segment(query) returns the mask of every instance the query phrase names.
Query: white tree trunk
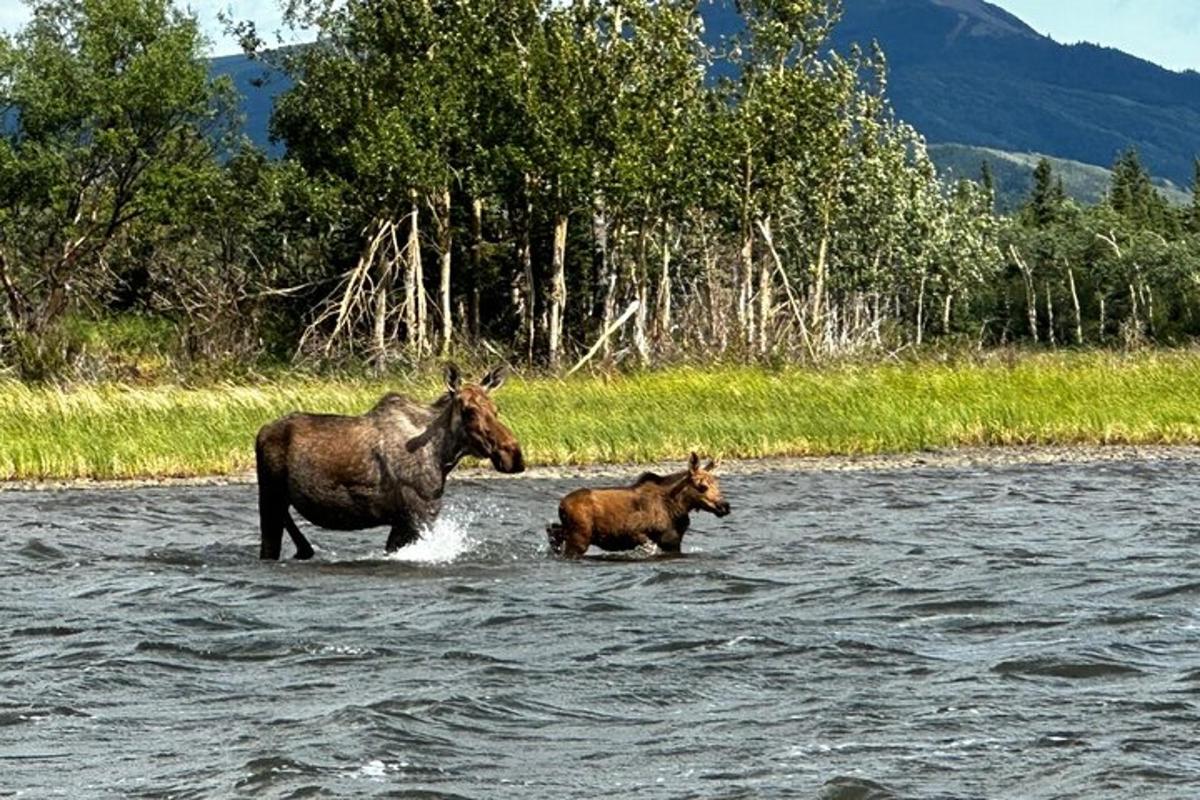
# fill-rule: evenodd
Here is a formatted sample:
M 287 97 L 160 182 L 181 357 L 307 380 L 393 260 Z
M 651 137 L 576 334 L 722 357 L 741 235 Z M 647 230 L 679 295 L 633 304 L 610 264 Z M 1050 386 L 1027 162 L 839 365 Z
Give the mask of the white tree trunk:
M 1068 282 L 1072 300 L 1075 320 L 1075 338 L 1077 344 L 1083 345 L 1083 331 L 1080 304 L 1072 269 L 1068 267 Z
M 669 222 L 664 224 L 661 254 L 662 260 L 656 299 L 657 312 L 656 317 L 656 337 L 661 345 L 671 336 L 672 318 L 670 262 L 672 249 L 670 240 L 671 232 Z
M 386 256 L 387 248 L 386 243 L 377 254 L 377 275 L 375 301 L 373 313 L 373 334 L 375 357 L 380 364 L 385 360 L 387 349 L 386 332 L 390 290 L 392 286 L 395 261 L 399 254 L 393 253 L 391 258 Z M 385 230 L 395 226 L 390 220 L 381 226 L 380 238 L 385 237 Z
M 758 294 L 759 308 L 758 317 L 759 327 L 757 340 L 759 355 L 766 355 L 771 345 L 771 326 L 773 321 L 772 306 L 772 294 L 774 265 L 764 258 L 759 271 L 759 281 Z M 771 230 L 771 218 L 768 216 L 760 222 L 765 240 L 772 241 Z
M 480 292 L 479 283 L 481 279 L 483 239 L 482 222 L 484 204 L 482 199 L 473 197 L 471 207 L 471 246 L 470 250 L 471 272 L 471 302 L 469 312 L 469 323 L 465 326 L 476 340 L 481 336 L 480 305 Z
M 411 208 L 409 217 L 410 221 L 406 246 L 407 263 L 405 280 L 406 320 L 407 343 L 410 349 L 419 354 L 424 352 L 426 344 L 425 330 L 427 313 L 419 232 L 419 208 L 415 191 L 410 194 Z
M 440 190 L 437 203 L 438 209 L 437 221 L 438 229 L 439 263 L 439 294 L 441 314 L 441 352 L 444 357 L 449 353 L 452 335 L 453 323 L 451 308 L 452 231 L 451 222 L 451 194 L 447 185 Z
M 548 301 L 548 354 L 551 367 L 556 367 L 559 361 L 562 343 L 564 314 L 566 299 L 565 260 L 568 218 L 565 213 L 557 213 L 554 220 L 551 283 Z
M 1050 284 L 1048 280 L 1044 285 L 1046 297 L 1047 317 L 1047 341 L 1053 348 L 1056 344 L 1056 338 L 1054 324 L 1054 315 L 1053 302 Z

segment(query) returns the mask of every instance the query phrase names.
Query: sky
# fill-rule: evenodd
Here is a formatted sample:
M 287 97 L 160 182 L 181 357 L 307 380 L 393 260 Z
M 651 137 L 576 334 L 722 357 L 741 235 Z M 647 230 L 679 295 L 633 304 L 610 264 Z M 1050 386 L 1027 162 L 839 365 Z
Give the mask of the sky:
M 1192 69 L 1200 71 L 1200 0 L 990 0 L 995 4 L 1018 16 L 1033 28 L 1063 43 L 1086 41 L 1117 48 L 1175 70 Z M 274 31 L 278 29 L 280 16 L 278 0 L 191 0 L 188 4 L 197 14 L 213 45 L 212 55 L 224 55 L 240 51 L 237 43 L 223 36 L 216 16 L 220 10 L 229 10 L 236 18 L 253 19 L 258 23 L 260 35 L 271 44 L 275 42 Z M 14 31 L 27 17 L 24 3 L 19 0 L 0 0 L 0 30 Z
M 1200 0 L 989 0 L 1021 19 L 1032 28 L 1065 44 L 1086 41 L 1116 48 L 1174 70 L 1200 70 Z
M 249 19 L 255 21 L 258 27 L 259 36 L 271 45 L 276 43 L 275 31 L 280 28 L 281 13 L 279 0 L 178 0 L 180 5 L 189 8 L 196 14 L 207 37 L 212 43 L 210 55 L 225 55 L 242 52 L 238 42 L 224 35 L 217 15 L 222 11 L 227 11 L 234 19 Z M 23 0 L 0 0 L 0 30 L 12 32 L 21 26 L 30 16 Z M 285 32 L 286 41 L 291 41 L 290 32 Z

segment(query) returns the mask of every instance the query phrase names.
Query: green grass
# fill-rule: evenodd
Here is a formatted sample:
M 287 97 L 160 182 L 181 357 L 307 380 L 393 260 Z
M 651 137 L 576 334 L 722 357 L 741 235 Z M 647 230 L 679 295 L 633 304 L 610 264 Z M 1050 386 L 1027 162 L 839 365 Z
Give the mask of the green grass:
M 884 453 L 961 446 L 1033 444 L 1200 444 L 1200 358 L 1184 351 L 1133 354 L 1077 353 L 994 357 L 972 362 L 842 366 L 820 370 L 735 368 L 685 369 L 603 377 L 513 379 L 497 394 L 502 416 L 521 440 L 528 463 L 541 465 L 646 461 L 680 458 L 692 449 L 732 457 Z M 194 389 L 171 386 L 135 387 L 108 384 L 65 390 L 0 382 L 0 479 L 128 478 L 232 474 L 253 468 L 253 434 L 262 423 L 294 409 L 355 414 L 371 406 L 383 390 L 398 389 L 432 400 L 439 388 L 432 379 L 408 383 L 309 379 L 262 386 L 220 385 Z

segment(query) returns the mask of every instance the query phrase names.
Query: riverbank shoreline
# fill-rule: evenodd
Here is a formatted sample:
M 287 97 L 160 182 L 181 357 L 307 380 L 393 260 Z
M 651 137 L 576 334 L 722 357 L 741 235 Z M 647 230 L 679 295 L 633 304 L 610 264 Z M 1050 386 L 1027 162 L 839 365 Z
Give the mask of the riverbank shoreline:
M 988 469 L 1029 465 L 1130 463 L 1137 462 L 1200 462 L 1200 445 L 1037 445 L 950 448 L 915 452 L 855 455 L 835 455 L 794 457 L 782 456 L 742 459 L 722 459 L 717 471 L 723 475 L 749 475 L 778 472 L 818 473 L 863 471 L 882 472 L 929 469 L 936 470 Z M 516 481 L 546 479 L 562 479 L 631 481 L 644 471 L 669 472 L 683 468 L 679 462 L 660 461 L 652 463 L 614 463 L 534 466 L 517 475 L 499 473 L 484 464 L 465 466 L 452 472 L 449 482 L 472 481 Z M 82 490 L 120 490 L 150 488 L 251 485 L 256 482 L 253 470 L 227 475 L 115 479 L 0 480 L 0 492 L 36 492 Z
M 827 368 L 721 366 L 593 375 L 512 377 L 496 394 L 501 419 L 520 441 L 533 475 L 627 476 L 647 469 L 674 470 L 692 450 L 729 460 L 727 470 L 814 469 L 1006 460 L 1109 459 L 1115 453 L 1180 453 L 1200 445 L 1200 355 L 1190 350 L 1136 353 L 1072 352 L 982 357 L 979 361 L 833 365 Z M 249 482 L 254 471 L 254 434 L 266 423 L 294 411 L 358 415 L 373 407 L 386 392 L 398 391 L 432 404 L 445 388 L 431 375 L 373 379 L 282 379 L 274 383 L 201 386 L 96 384 L 62 388 L 0 382 L 0 482 L 28 486 Z

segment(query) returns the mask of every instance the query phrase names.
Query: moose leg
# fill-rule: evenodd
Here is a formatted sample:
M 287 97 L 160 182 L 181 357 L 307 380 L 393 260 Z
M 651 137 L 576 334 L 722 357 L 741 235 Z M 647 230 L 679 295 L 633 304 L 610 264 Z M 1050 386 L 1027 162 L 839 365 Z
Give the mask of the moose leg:
M 552 545 L 556 553 L 565 558 L 578 558 L 584 555 L 591 543 L 593 532 L 592 514 L 586 509 L 580 508 L 578 503 L 569 502 L 566 498 L 559 506 L 559 519 L 561 524 L 552 539 Z
M 289 500 L 286 485 L 286 475 L 282 459 L 281 451 L 271 436 L 271 431 L 265 428 L 256 439 L 256 466 L 261 535 L 260 550 L 260 560 L 279 560 L 281 553 L 282 537 L 285 526 L 292 523 L 288 512 Z
M 261 535 L 260 560 L 278 560 L 280 555 L 284 525 L 277 515 L 264 513 L 260 514 Z
M 648 534 L 644 532 L 640 532 L 633 535 L 633 539 L 635 543 L 634 549 L 650 555 L 662 552 L 664 548 L 660 547 L 658 542 Z
M 289 534 L 296 549 L 294 558 L 298 560 L 307 560 L 313 557 L 314 551 L 310 543 L 300 530 L 287 510 L 285 510 L 283 515 L 285 528 Z
M 405 514 L 397 517 L 394 521 L 386 545 L 386 552 L 391 553 L 414 542 L 420 538 L 420 534 L 414 519 L 409 515 Z
M 577 524 L 565 523 L 563 527 L 560 547 L 557 553 L 566 558 L 580 558 L 585 554 L 591 544 L 592 534 L 590 523 Z
M 551 551 L 557 554 L 561 553 L 565 536 L 562 524 L 552 523 L 546 527 L 548 541 Z
M 657 542 L 658 547 L 664 552 L 671 553 L 679 553 L 681 548 L 681 544 L 683 533 L 673 529 L 663 535 Z
M 260 480 L 259 493 L 260 526 L 261 530 L 260 560 L 279 560 L 281 552 L 282 537 L 285 525 L 285 520 L 290 521 L 287 511 L 287 501 L 276 497 Z

